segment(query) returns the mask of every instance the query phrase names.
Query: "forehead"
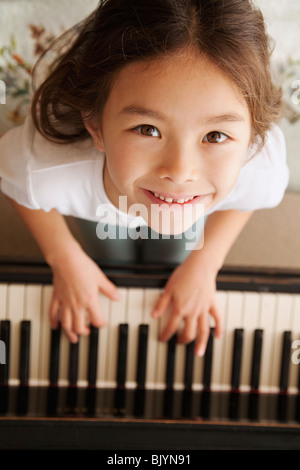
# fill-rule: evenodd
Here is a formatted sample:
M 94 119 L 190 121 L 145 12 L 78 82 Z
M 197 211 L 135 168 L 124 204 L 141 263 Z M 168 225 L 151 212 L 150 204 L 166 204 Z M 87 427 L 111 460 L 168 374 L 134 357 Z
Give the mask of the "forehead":
M 248 108 L 246 102 L 237 86 L 205 56 L 194 50 L 188 49 L 154 59 L 136 62 L 127 65 L 119 72 L 114 81 L 108 101 L 117 108 L 127 104 L 137 103 L 149 106 L 156 105 L 167 110 L 175 105 L 189 107 L 191 110 L 195 108 L 205 110 L 215 107 L 217 112 L 225 112 L 227 108 L 238 107 L 248 119 Z

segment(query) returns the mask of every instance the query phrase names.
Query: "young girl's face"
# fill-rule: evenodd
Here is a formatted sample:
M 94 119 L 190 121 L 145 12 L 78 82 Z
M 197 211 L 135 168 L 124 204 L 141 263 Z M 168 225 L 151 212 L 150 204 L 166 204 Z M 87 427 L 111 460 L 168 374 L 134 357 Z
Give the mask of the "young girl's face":
M 168 232 L 182 233 L 182 212 L 186 205 L 202 204 L 205 212 L 226 197 L 233 188 L 245 159 L 251 132 L 250 115 L 245 101 L 235 86 L 211 63 L 196 52 L 189 50 L 151 61 L 134 63 L 122 69 L 115 81 L 104 109 L 101 124 L 101 133 L 89 128 L 97 148 L 106 153 L 106 162 L 104 172 L 104 183 L 107 196 L 115 206 L 119 208 L 119 196 L 127 196 L 127 209 L 134 204 L 142 204 L 146 211 L 148 225 L 158 232 L 166 232 L 157 223 L 157 218 L 151 217 L 151 205 L 159 205 L 161 213 L 174 208 L 175 227 Z M 197 215 L 193 215 L 190 225 L 195 222 Z

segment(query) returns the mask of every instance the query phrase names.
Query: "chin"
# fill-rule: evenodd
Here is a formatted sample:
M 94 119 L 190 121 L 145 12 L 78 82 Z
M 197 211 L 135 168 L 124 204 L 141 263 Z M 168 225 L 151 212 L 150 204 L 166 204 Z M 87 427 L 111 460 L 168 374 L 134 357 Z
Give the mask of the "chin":
M 202 226 L 204 223 L 204 216 L 203 207 L 201 204 L 200 210 L 197 211 L 197 216 L 195 216 L 195 207 L 193 210 L 193 214 L 190 210 L 189 212 L 185 211 L 184 212 L 179 208 L 171 213 L 167 211 L 162 213 L 161 209 L 156 213 L 155 211 L 151 213 L 151 217 L 148 223 L 149 227 L 156 232 L 162 235 L 167 235 L 171 236 L 178 235 L 182 234 L 188 230 L 197 222 Z

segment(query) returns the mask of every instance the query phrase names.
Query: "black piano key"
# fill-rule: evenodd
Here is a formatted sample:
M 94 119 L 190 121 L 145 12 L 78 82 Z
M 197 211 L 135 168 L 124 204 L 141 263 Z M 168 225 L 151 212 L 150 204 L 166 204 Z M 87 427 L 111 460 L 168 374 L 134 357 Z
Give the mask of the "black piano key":
M 68 376 L 69 378 L 69 386 L 75 386 L 77 385 L 78 375 L 78 368 L 79 348 L 79 339 L 77 343 L 70 343 L 69 354 L 69 372 Z
M 214 332 L 214 328 L 211 328 L 204 357 L 203 381 L 203 386 L 204 390 L 206 390 L 210 389 L 211 385 L 212 362 L 213 356 L 213 352 Z
M 240 384 L 241 364 L 242 360 L 243 338 L 243 329 L 237 328 L 234 333 L 234 344 L 232 362 L 232 363 L 231 386 L 233 390 L 235 390 L 239 389 Z
M 88 385 L 91 386 L 96 386 L 97 376 L 98 353 L 99 332 L 99 329 L 91 325 L 90 328 L 89 344 L 88 363 Z
M 184 382 L 184 389 L 186 390 L 190 390 L 192 389 L 193 381 L 193 375 L 194 363 L 195 351 L 194 353 L 195 347 L 195 341 L 192 341 L 186 345 L 185 353 L 185 361 Z
M 167 352 L 166 372 L 165 379 L 166 388 L 168 389 L 172 389 L 174 384 L 175 366 L 176 350 L 176 346 L 177 334 L 175 333 L 172 338 L 168 341 Z
M 251 371 L 250 384 L 251 390 L 258 390 L 259 388 L 260 377 L 261 363 L 262 352 L 263 338 L 263 330 L 261 329 L 256 329 L 254 333 L 254 339 L 252 357 Z
M 60 347 L 61 326 L 57 326 L 59 327 L 51 330 L 51 337 L 50 356 L 49 375 L 49 379 L 50 385 L 54 385 L 53 386 L 58 384 L 59 370 Z
M 118 351 L 117 362 L 117 375 L 116 379 L 117 383 L 117 387 L 125 387 L 126 378 L 127 360 L 127 355 L 128 333 L 128 324 L 120 324 L 119 327 Z
M 29 377 L 30 353 L 30 328 L 31 324 L 29 320 L 22 320 L 20 325 L 21 329 L 20 340 L 20 346 L 19 369 L 19 379 L 21 385 L 28 385 Z
M 9 362 L 10 356 L 9 352 L 10 348 L 10 320 L 2 320 L 0 324 L 0 338 L 4 345 L 5 351 L 5 364 L 1 364 L 0 367 L 0 385 L 6 385 L 8 384 L 9 374 Z
M 147 354 L 148 336 L 148 332 L 149 328 L 147 324 L 141 324 L 139 327 L 138 348 L 137 371 L 136 376 L 137 388 L 141 388 L 145 387 L 146 373 Z
M 285 331 L 283 335 L 283 342 L 281 362 L 280 379 L 279 387 L 281 392 L 283 392 L 287 391 L 289 383 L 289 375 L 291 358 L 291 354 L 292 336 L 291 331 Z

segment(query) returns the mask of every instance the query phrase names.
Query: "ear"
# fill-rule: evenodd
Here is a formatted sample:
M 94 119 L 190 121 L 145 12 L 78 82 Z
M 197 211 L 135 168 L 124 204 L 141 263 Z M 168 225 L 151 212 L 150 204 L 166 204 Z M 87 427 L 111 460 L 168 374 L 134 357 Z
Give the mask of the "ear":
M 94 144 L 94 145 L 99 151 L 104 152 L 104 144 L 102 134 L 100 127 L 100 123 L 91 118 L 88 118 L 86 114 L 82 112 L 82 118 L 84 125 L 91 136 L 93 140 Z

